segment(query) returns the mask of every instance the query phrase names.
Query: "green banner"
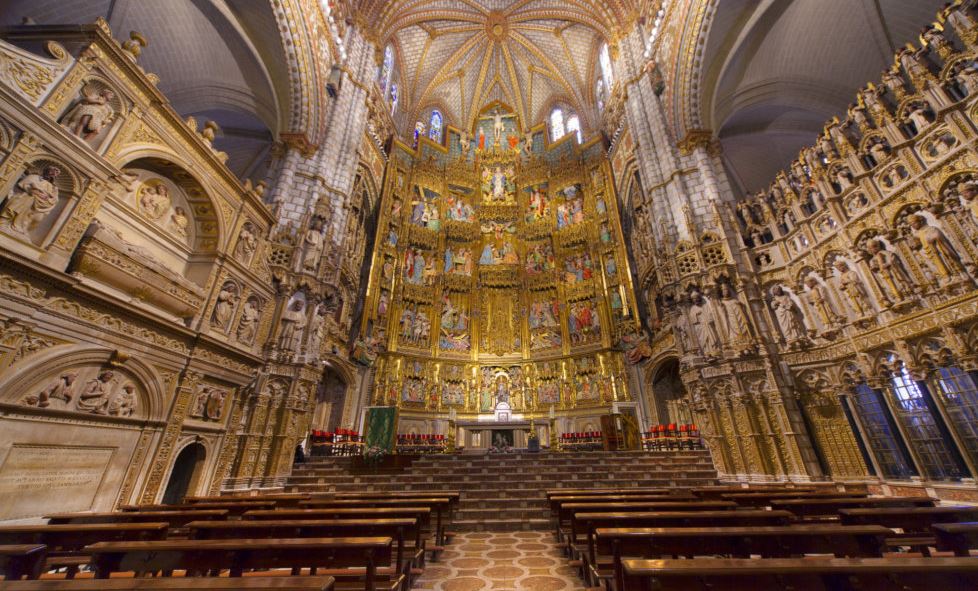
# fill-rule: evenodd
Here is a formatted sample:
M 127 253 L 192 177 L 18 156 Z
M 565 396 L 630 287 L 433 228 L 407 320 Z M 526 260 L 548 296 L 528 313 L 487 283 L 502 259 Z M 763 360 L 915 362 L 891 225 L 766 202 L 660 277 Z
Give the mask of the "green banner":
M 372 447 L 378 447 L 389 453 L 394 451 L 397 424 L 398 420 L 396 407 L 368 407 L 365 419 L 365 442 L 364 449 L 366 450 Z

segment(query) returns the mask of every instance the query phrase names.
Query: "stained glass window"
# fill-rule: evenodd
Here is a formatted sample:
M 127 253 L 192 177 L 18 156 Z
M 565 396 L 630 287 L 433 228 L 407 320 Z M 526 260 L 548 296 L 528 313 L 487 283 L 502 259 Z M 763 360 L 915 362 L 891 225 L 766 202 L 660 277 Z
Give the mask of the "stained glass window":
M 429 138 L 436 142 L 441 143 L 442 139 L 442 132 L 443 122 L 441 113 L 437 110 L 433 110 L 431 114 L 429 128 Z
M 904 453 L 899 441 L 900 436 L 891 423 L 888 412 L 879 392 L 865 384 L 859 384 L 855 389 L 851 398 L 863 429 L 868 444 L 885 478 L 908 478 L 916 472 Z
M 551 136 L 553 142 L 557 140 L 565 135 L 565 129 L 564 125 L 563 112 L 560 108 L 557 108 L 552 111 L 550 119 L 551 121 Z
M 577 138 L 577 142 L 580 143 L 582 142 L 582 136 L 580 127 L 580 123 L 579 119 L 577 115 L 573 115 L 569 117 L 566 123 L 566 133 L 575 133 Z
M 601 69 L 601 73 L 606 86 L 610 88 L 613 84 L 614 80 L 608 44 L 606 43 L 601 46 L 599 57 L 599 64 Z
M 596 100 L 597 107 L 599 112 L 603 111 L 606 99 L 604 82 L 603 78 L 599 78 L 596 82 L 595 92 Z
M 966 451 L 973 461 L 978 462 L 978 387 L 970 374 L 954 366 L 937 369 L 935 377 L 938 391 L 947 410 L 947 414 L 957 433 Z
M 382 93 L 385 93 L 390 83 L 393 70 L 393 47 L 389 45 L 385 48 L 383 61 L 380 72 L 379 81 Z
M 390 88 L 390 94 L 391 110 L 392 114 L 396 112 L 398 101 L 398 85 L 395 83 L 391 83 Z

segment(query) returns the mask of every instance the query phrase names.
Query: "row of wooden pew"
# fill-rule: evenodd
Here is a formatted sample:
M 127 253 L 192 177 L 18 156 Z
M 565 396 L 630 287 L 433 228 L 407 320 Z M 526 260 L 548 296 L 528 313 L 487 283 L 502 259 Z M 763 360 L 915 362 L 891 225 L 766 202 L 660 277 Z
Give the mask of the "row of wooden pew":
M 459 502 L 459 493 L 400 493 L 368 492 L 317 496 L 285 494 L 250 497 L 192 497 L 177 505 L 126 506 L 119 512 L 51 514 L 44 525 L 0 525 L 0 572 L 5 578 L 2 588 L 22 578 L 40 580 L 19 581 L 17 589 L 95 589 L 87 578 L 116 581 L 119 576 L 137 577 L 119 589 L 179 588 L 187 582 L 170 582 L 171 587 L 142 586 L 150 580 L 139 577 L 163 575 L 165 581 L 176 572 L 200 580 L 199 589 L 220 588 L 220 575 L 239 580 L 242 589 L 262 589 L 259 575 L 269 570 L 281 575 L 266 588 L 293 589 L 287 579 L 307 573 L 298 589 L 325 589 L 406 590 L 425 567 L 426 553 L 435 559 L 449 537 L 444 527 Z
M 775 590 L 924 589 L 913 581 L 931 581 L 926 588 L 945 583 L 948 589 L 978 589 L 978 557 L 970 557 L 970 550 L 978 547 L 978 506 L 936 506 L 935 499 L 916 497 L 869 497 L 865 491 L 843 491 L 820 485 L 741 487 L 714 486 L 697 489 L 559 489 L 546 492 L 558 539 L 587 584 L 611 591 L 736 589 Z

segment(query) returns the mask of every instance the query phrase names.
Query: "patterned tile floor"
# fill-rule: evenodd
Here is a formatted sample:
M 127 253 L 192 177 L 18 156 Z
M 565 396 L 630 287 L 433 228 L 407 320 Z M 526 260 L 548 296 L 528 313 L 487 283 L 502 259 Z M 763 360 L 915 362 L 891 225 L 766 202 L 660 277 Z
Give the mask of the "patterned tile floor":
M 551 532 L 521 531 L 517 532 L 475 532 L 458 534 L 446 548 L 437 562 L 428 562 L 423 575 L 416 582 L 413 589 L 437 591 L 482 591 L 497 590 L 520 591 L 580 591 L 585 589 L 574 568 L 567 565 L 567 560 L 558 549 Z

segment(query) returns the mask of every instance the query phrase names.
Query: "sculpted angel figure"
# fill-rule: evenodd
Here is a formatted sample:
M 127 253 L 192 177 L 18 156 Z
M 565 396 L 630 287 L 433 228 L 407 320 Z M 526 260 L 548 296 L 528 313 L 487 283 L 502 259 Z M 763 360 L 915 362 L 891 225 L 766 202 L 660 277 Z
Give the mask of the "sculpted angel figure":
M 184 238 L 187 238 L 189 233 L 189 219 L 185 211 L 181 206 L 175 207 L 170 219 L 170 230 L 176 234 Z
M 68 112 L 62 120 L 62 125 L 75 135 L 85 140 L 89 140 L 94 137 L 111 122 L 114 112 L 111 102 L 115 95 L 110 89 L 100 89 L 92 84 L 86 84 L 81 91 L 81 99 Z
M 7 200 L 4 208 L 0 215 L 0 225 L 22 234 L 28 234 L 36 228 L 41 221 L 53 211 L 59 201 L 59 191 L 55 183 L 62 170 L 55 166 L 47 166 L 41 173 L 31 172 L 25 175 L 17 184 L 13 193 Z
M 120 391 L 112 401 L 108 409 L 108 414 L 112 416 L 129 417 L 134 414 L 137 402 L 137 398 L 135 385 L 130 382 L 123 385 Z
M 74 395 L 74 383 L 78 373 L 67 373 L 60 376 L 53 382 L 36 395 L 30 395 L 24 398 L 23 403 L 30 406 L 35 406 L 39 408 L 45 408 L 49 407 L 52 399 L 60 400 L 64 402 L 70 402 Z

